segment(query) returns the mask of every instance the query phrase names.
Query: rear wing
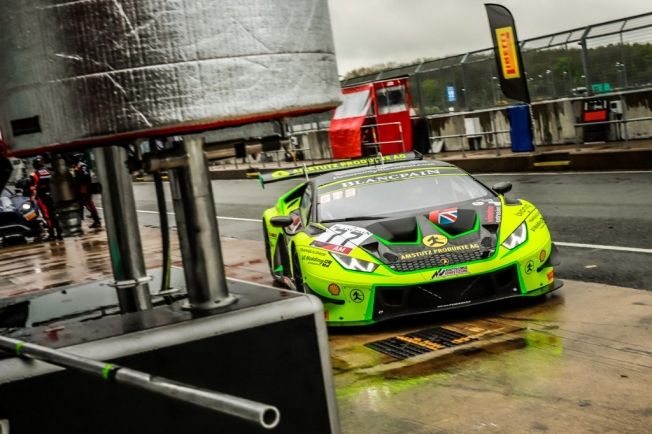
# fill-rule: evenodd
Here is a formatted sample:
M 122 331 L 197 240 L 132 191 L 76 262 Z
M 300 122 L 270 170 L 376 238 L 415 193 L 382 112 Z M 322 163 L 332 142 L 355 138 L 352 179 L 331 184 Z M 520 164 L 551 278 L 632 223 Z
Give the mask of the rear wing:
M 382 155 L 357 159 L 340 161 L 301 167 L 290 168 L 262 174 L 259 174 L 259 180 L 264 189 L 265 184 L 293 178 L 306 177 L 340 170 L 367 166 L 371 166 L 416 160 L 420 160 L 424 157 L 418 151 L 408 152 L 382 156 Z

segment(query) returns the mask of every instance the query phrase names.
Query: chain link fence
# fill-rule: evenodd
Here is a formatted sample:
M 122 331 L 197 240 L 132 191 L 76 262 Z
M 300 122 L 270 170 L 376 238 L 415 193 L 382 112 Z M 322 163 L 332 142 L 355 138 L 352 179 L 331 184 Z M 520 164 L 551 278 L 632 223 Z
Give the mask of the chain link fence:
M 521 41 L 521 48 L 531 99 L 536 101 L 603 93 L 652 86 L 652 12 L 584 27 Z M 420 116 L 449 112 L 476 110 L 507 105 L 513 102 L 506 99 L 501 92 L 492 48 L 481 50 L 392 69 L 345 80 L 342 86 L 350 86 L 365 82 L 409 76 L 414 108 Z

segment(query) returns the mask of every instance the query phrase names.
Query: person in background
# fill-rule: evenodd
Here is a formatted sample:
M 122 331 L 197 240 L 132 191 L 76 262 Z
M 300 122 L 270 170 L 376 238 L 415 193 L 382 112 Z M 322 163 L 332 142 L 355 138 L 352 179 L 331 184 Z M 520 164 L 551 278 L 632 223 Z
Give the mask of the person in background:
M 76 190 L 81 204 L 80 210 L 81 214 L 81 218 L 83 222 L 84 207 L 90 212 L 93 222 L 89 227 L 92 228 L 101 228 L 101 223 L 97 209 L 92 198 L 92 188 L 91 190 L 92 180 L 90 170 L 87 164 L 82 161 L 82 154 L 77 153 L 73 155 L 73 167 Z
M 62 231 L 57 217 L 53 199 L 51 194 L 50 187 L 51 174 L 49 170 L 45 168 L 45 160 L 40 156 L 36 156 L 32 163 L 35 171 L 30 174 L 30 181 L 31 200 L 37 204 L 43 217 L 47 224 L 49 236 L 47 240 L 59 239 L 63 239 L 62 235 Z

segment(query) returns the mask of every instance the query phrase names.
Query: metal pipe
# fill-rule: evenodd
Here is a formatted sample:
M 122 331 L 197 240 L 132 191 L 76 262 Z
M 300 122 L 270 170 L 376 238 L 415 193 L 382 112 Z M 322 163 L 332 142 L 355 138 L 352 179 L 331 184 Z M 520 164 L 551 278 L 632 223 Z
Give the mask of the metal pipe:
M 206 158 L 203 149 L 203 139 L 196 137 L 187 137 L 184 142 L 178 142 L 174 145 L 188 155 L 188 165 L 170 170 L 169 177 L 176 218 L 187 288 L 190 309 L 205 310 L 231 304 L 236 299 L 229 294 L 226 281 L 213 196 L 209 178 Z
M 0 347 L 8 352 L 20 357 L 27 357 L 78 371 L 98 377 L 110 382 L 127 385 L 145 390 L 184 402 L 189 403 L 256 423 L 267 429 L 271 429 L 277 426 L 280 420 L 280 412 L 276 407 L 243 398 L 199 388 L 114 364 L 99 361 L 62 351 L 6 337 L 0 336 Z
M 126 166 L 127 154 L 124 148 L 117 146 L 110 146 L 94 149 L 98 175 L 103 189 L 102 199 L 106 230 L 115 282 L 114 284 L 122 312 L 132 312 L 150 309 L 152 306 L 148 282 L 151 278 L 147 275 L 145 265 L 135 203 L 131 176 Z
M 206 156 L 207 160 L 210 160 L 235 157 L 236 153 L 234 148 L 227 148 L 225 149 L 209 149 L 204 151 Z M 248 154 L 261 153 L 263 150 L 263 146 L 259 142 L 254 144 L 246 145 L 245 148 L 245 153 Z
M 167 170 L 187 165 L 188 156 L 177 152 L 168 150 L 164 150 L 159 152 L 145 154 L 143 157 L 143 169 L 147 172 L 157 172 L 163 170 Z
M 590 93 L 590 81 L 589 70 L 590 72 L 588 56 L 587 38 L 593 26 L 587 26 L 584 31 L 582 35 L 580 40 L 581 52 L 581 57 L 583 69 L 585 85 L 586 91 Z
M 162 177 L 158 171 L 153 174 L 156 195 L 159 212 L 159 217 L 161 233 L 162 254 L 163 264 L 161 283 L 159 293 L 166 293 L 170 288 L 171 264 L 170 237 L 168 216 Z

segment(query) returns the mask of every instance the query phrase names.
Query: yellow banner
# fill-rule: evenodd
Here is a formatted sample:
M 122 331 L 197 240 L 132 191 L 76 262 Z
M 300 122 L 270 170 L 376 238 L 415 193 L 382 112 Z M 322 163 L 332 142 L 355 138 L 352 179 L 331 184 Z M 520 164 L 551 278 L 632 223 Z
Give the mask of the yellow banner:
M 514 32 L 512 26 L 496 28 L 496 37 L 502 69 L 502 74 L 505 79 L 521 78 L 519 67 L 518 57 L 515 42 Z

